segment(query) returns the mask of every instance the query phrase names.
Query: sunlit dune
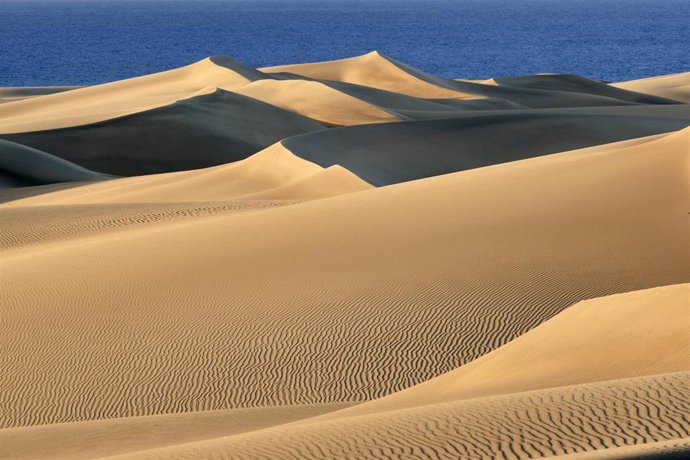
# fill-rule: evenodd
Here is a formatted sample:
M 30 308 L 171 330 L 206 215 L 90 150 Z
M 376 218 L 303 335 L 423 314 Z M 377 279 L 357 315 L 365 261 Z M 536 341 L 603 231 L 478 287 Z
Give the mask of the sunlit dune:
M 690 107 L 684 94 L 687 73 L 611 85 L 575 75 L 545 74 L 470 80 L 438 78 L 375 52 L 349 59 L 255 69 L 220 55 L 175 70 L 89 87 L 0 88 L 0 459 L 336 458 L 675 459 L 690 453 L 690 335 Z
M 612 85 L 619 88 L 655 95 L 681 101 L 686 103 L 690 103 L 690 72 L 685 72 L 671 75 L 667 75 L 623 82 L 613 83 Z

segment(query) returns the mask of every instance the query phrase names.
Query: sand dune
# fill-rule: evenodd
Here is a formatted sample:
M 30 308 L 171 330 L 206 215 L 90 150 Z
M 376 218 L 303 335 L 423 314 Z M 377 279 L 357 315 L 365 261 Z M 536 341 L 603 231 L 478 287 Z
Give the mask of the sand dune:
M 682 371 L 690 368 L 690 338 L 686 332 L 690 321 L 690 283 L 610 296 L 581 302 L 567 309 L 506 345 L 458 369 L 401 392 L 336 413 L 325 418 L 338 418 L 495 395 L 521 392 L 554 387 Z
M 4 134 L 61 128 L 94 123 L 117 117 L 164 106 L 199 93 L 206 93 L 218 87 L 230 88 L 235 87 L 262 77 L 261 73 L 225 57 L 212 57 L 178 69 L 110 83 L 81 88 L 73 91 L 65 92 L 4 104 L 0 108 L 0 133 Z
M 388 58 L 375 51 L 365 55 L 334 61 L 278 66 L 259 69 L 266 73 L 292 73 L 312 78 L 347 82 L 396 92 L 412 96 L 427 98 L 445 98 L 468 99 L 476 98 L 476 96 L 431 84 L 415 77 L 397 66 Z
M 329 125 L 349 125 L 400 120 L 396 116 L 363 101 L 349 96 L 319 82 L 299 80 L 275 80 L 265 79 L 251 83 L 239 88 L 236 92 L 277 106 Z
M 617 460 L 622 459 L 635 460 L 685 460 L 690 454 L 690 438 L 679 438 L 669 440 L 622 447 L 616 447 L 560 456 L 543 457 L 549 460 L 559 459 L 566 460 Z
M 586 301 L 572 307 L 500 349 L 443 376 L 398 394 L 344 410 L 338 404 L 216 411 L 83 422 L 0 430 L 0 439 L 14 458 L 91 458 L 136 451 L 126 458 L 236 458 L 240 456 L 282 458 L 299 453 L 300 457 L 314 456 L 314 450 L 331 458 L 350 456 L 382 457 L 403 454 L 477 458 L 500 453 L 511 458 L 540 458 L 545 454 L 598 449 L 572 458 L 633 458 L 653 453 L 683 453 L 682 437 L 690 433 L 682 418 L 687 405 L 689 373 L 669 374 L 527 392 L 514 391 L 559 386 L 565 381 L 539 380 L 538 385 L 515 387 L 519 379 L 544 377 L 545 373 L 573 380 L 593 382 L 624 373 L 644 375 L 657 370 L 688 367 L 689 349 L 685 332 L 690 284 L 652 289 Z M 517 446 L 505 451 L 493 451 L 490 444 Z M 522 433 L 530 441 L 518 443 L 511 440 Z M 632 418 L 631 413 L 642 410 L 648 418 Z M 467 391 L 467 381 L 482 393 Z M 481 386 L 498 382 L 489 392 Z M 567 420 L 579 420 L 574 431 Z M 643 444 L 635 447 L 616 447 L 633 443 Z M 565 370 L 554 358 L 572 368 Z M 639 342 L 626 343 L 626 336 Z M 607 362 L 617 369 L 604 369 Z
M 3 135 L 5 139 L 39 149 L 97 171 L 126 176 L 201 168 L 243 159 L 286 137 L 322 129 L 323 126 L 301 116 L 255 99 L 218 89 L 208 94 L 191 98 L 162 107 L 94 124 L 63 129 Z
M 574 75 L 543 74 L 476 81 L 439 78 L 375 52 L 347 60 L 254 69 L 221 55 L 166 72 L 90 87 L 0 88 L 0 459 L 116 458 L 684 458 L 688 453 L 690 397 L 690 220 L 690 103 L 683 93 L 686 73 L 612 85 Z
M 198 170 L 125 178 L 73 188 L 58 192 L 41 195 L 11 202 L 4 205 L 14 207 L 77 204 L 220 202 L 242 199 L 252 199 L 260 194 L 265 199 L 279 200 L 283 199 L 306 200 L 366 189 L 372 187 L 351 173 L 337 166 L 325 169 L 313 163 L 297 157 L 284 148 L 280 142 L 242 161 Z
M 80 88 L 83 86 L 45 86 L 43 87 L 0 87 L 0 104 L 38 96 L 40 96 L 68 91 Z
M 690 104 L 690 72 L 660 76 L 624 82 L 613 83 L 612 86 L 632 91 L 649 94 L 684 102 Z
M 433 405 L 318 423 L 280 427 L 217 439 L 134 453 L 115 457 L 119 459 L 266 458 L 456 458 L 479 459 L 485 458 L 534 459 L 547 456 L 670 440 L 687 437 L 690 433 L 684 416 L 690 408 L 688 402 L 690 373 L 684 372 L 611 381 Z
M 89 459 L 207 439 L 238 434 L 317 415 L 342 408 L 348 404 L 329 404 L 293 406 L 198 412 L 82 422 L 51 425 L 40 425 L 22 428 L 0 430 L 0 458 L 18 460 L 30 460 L 39 458 L 62 459 Z
M 290 78 L 296 75 L 321 80 L 331 80 L 367 86 L 423 98 L 441 98 L 466 99 L 491 98 L 533 108 L 622 105 L 634 103 L 666 104 L 675 102 L 666 98 L 611 87 L 603 83 L 575 76 L 563 75 L 537 75 L 512 79 L 503 79 L 495 78 L 490 81 L 452 80 L 434 76 L 375 52 L 360 56 L 334 61 L 268 67 L 261 70 L 277 78 Z
M 420 120 L 447 117 L 451 117 L 460 112 L 480 110 L 515 109 L 526 107 L 507 100 L 495 98 L 467 99 L 427 99 L 360 85 L 345 82 L 328 80 L 318 80 L 324 85 L 376 106 L 405 120 Z M 298 75 L 292 78 L 300 78 Z
M 3 261 L 8 295 L 1 299 L 6 316 L 1 331 L 11 349 L 2 356 L 4 427 L 118 417 L 268 405 L 360 401 L 376 398 L 411 386 L 463 365 L 514 339 L 575 302 L 591 297 L 689 281 L 686 234 L 688 130 L 658 138 L 532 159 L 262 211 L 159 224 L 116 235 L 68 241 L 60 245 L 14 252 Z M 32 396 L 34 388 L 44 389 L 42 398 Z
M 543 74 L 519 77 L 494 77 L 496 84 L 502 87 L 524 88 L 542 90 L 561 91 L 601 96 L 628 102 L 647 104 L 655 104 L 678 103 L 670 98 L 663 98 L 635 91 L 631 88 L 622 89 L 619 87 L 608 85 L 606 83 L 588 79 L 576 75 L 558 74 Z
M 91 171 L 57 157 L 29 147 L 0 139 L 0 188 L 42 185 L 63 182 L 79 182 L 98 181 L 113 177 Z
M 381 186 L 537 156 L 557 152 L 677 130 L 688 126 L 690 120 L 683 118 L 661 118 L 641 116 L 622 116 L 591 114 L 575 114 L 567 112 L 529 113 L 522 111 L 508 111 L 504 112 L 482 111 L 448 119 L 376 125 L 357 126 L 318 132 L 285 140 L 282 144 L 296 155 L 325 167 L 339 164 L 373 185 Z

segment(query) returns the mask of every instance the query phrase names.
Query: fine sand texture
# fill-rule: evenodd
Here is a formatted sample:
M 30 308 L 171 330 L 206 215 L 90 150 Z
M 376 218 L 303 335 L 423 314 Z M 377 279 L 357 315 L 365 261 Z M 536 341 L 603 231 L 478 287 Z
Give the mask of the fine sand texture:
M 133 453 L 114 457 L 120 459 L 208 458 L 219 459 L 242 458 L 282 459 L 303 458 L 405 458 L 480 459 L 489 458 L 512 459 L 529 459 L 623 446 L 688 438 L 687 420 L 690 371 L 581 385 L 425 406 L 312 424 L 306 423 L 263 430 L 222 438 Z
M 374 52 L 342 60 L 254 69 L 222 55 L 168 71 L 89 87 L 0 88 L 0 459 L 411 458 L 488 459 L 681 459 L 690 454 L 690 115 L 686 73 L 612 84 L 573 75 L 544 74 L 475 80 L 439 78 Z
M 4 425 L 15 426 L 186 411 L 287 404 L 364 401 L 406 388 L 464 364 L 519 336 L 580 299 L 688 281 L 687 188 L 688 130 L 659 137 L 510 163 L 254 212 L 161 223 L 118 234 L 80 238 L 10 253 L 4 259 L 3 333 L 10 352 L 3 354 Z M 30 395 L 36 386 L 46 390 L 41 399 Z M 23 365 L 27 361 L 36 363 L 41 373 Z M 80 372 L 64 372 L 65 362 Z

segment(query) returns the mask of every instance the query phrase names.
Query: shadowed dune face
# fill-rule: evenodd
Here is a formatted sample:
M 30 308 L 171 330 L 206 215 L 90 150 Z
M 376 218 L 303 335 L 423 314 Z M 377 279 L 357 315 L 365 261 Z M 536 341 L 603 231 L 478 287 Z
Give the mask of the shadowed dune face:
M 690 293 L 690 168 L 690 114 L 684 74 L 611 85 L 573 75 L 544 74 L 479 81 L 438 78 L 376 53 L 343 60 L 255 69 L 220 55 L 168 72 L 83 88 L 0 88 L 0 458 L 450 458 L 684 458 L 689 449 Z
M 94 172 L 62 159 L 38 150 L 19 144 L 0 139 L 0 187 L 32 186 L 50 184 L 62 182 L 79 182 L 98 181 L 113 177 L 107 175 Z
M 216 89 L 210 94 L 179 101 L 167 106 L 90 125 L 57 130 L 1 135 L 5 139 L 47 151 L 52 154 L 97 171 L 126 176 L 201 168 L 243 159 L 286 137 L 311 131 L 320 130 L 323 126 L 296 114 L 248 97 Z
M 675 104 L 679 102 L 671 99 L 632 91 L 624 89 L 574 75 L 551 74 L 553 75 L 536 75 L 524 77 L 507 77 L 493 78 L 498 86 L 512 88 L 522 88 L 544 90 L 561 91 L 601 96 L 628 102 L 644 104 Z
M 381 186 L 537 156 L 556 152 L 651 135 L 684 128 L 690 120 L 643 117 L 561 113 L 531 114 L 522 112 L 515 114 L 508 113 L 494 114 L 483 112 L 453 119 L 343 128 L 292 138 L 284 141 L 284 146 L 296 155 L 325 167 L 338 163 L 373 185 Z

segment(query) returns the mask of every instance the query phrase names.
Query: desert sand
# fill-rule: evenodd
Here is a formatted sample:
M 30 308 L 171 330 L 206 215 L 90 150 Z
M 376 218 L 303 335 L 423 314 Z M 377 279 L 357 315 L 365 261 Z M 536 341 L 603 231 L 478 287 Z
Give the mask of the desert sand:
M 684 73 L 680 73 L 624 82 L 614 83 L 613 86 L 627 90 L 645 93 L 673 99 L 687 103 L 690 103 L 690 71 Z
M 477 80 L 437 78 L 375 52 L 345 60 L 254 69 L 220 55 L 178 69 L 90 87 L 1 88 L 0 97 L 0 459 L 167 458 L 500 458 L 513 459 L 682 458 L 690 453 L 690 238 L 690 107 L 684 91 L 687 73 L 613 85 L 572 75 L 545 74 Z

